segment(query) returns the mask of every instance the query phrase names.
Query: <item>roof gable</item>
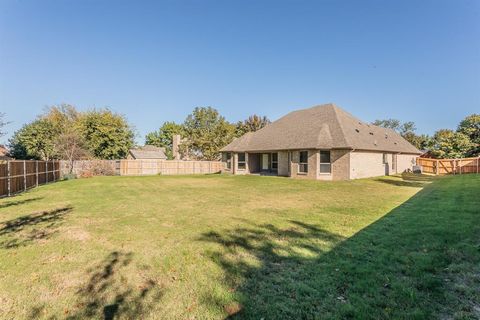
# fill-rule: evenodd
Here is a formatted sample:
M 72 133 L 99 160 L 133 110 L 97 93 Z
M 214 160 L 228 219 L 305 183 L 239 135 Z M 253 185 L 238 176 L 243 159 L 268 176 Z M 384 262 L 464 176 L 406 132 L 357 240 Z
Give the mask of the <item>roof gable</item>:
M 146 146 L 129 150 L 130 153 L 133 158 L 138 159 L 165 159 L 167 158 L 165 154 L 164 148 L 154 146 L 150 145 L 146 145 Z

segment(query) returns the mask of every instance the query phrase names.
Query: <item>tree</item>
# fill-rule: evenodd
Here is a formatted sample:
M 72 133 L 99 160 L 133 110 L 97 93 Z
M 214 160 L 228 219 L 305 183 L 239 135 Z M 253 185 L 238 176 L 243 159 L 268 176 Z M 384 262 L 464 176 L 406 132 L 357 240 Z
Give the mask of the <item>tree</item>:
M 63 132 L 56 138 L 55 145 L 55 150 L 58 157 L 60 159 L 68 161 L 69 169 L 70 173 L 73 173 L 74 161 L 77 160 L 84 159 L 89 157 L 89 153 L 86 146 L 85 140 L 79 131 L 75 126 L 71 128 L 67 129 Z
M 476 156 L 480 155 L 480 114 L 472 114 L 461 121 L 456 131 L 465 135 L 469 138 L 473 145 L 471 150 L 467 154 L 467 156 Z
M 173 143 L 172 143 L 174 135 L 179 135 L 184 136 L 184 129 L 182 125 L 174 122 L 165 122 L 159 129 L 158 131 L 151 132 L 146 135 L 145 140 L 145 145 L 152 145 L 165 148 L 165 152 L 168 158 L 169 159 L 173 159 Z
M 180 146 L 181 151 L 184 155 L 188 153 L 188 157 L 205 160 L 216 160 L 220 158 L 220 149 L 232 141 L 235 136 L 235 126 L 226 121 L 224 117 L 220 115 L 218 111 L 211 107 L 197 107 L 186 119 L 183 126 L 187 138 L 184 143 Z
M 464 157 L 469 153 L 473 146 L 473 144 L 470 140 L 468 136 L 460 132 L 456 132 L 452 130 L 446 129 L 441 129 L 436 132 L 432 138 L 430 148 L 432 155 L 438 158 L 460 158 Z
M 382 127 L 387 128 L 394 130 L 398 132 L 400 131 L 401 122 L 399 120 L 395 119 L 391 119 L 379 120 L 378 119 L 371 123 L 374 125 Z
M 81 113 L 77 111 L 75 107 L 71 105 L 67 104 L 63 104 L 56 106 L 57 105 L 51 106 L 46 108 L 44 113 L 38 117 L 50 122 L 55 129 L 56 132 L 62 132 L 70 130 L 73 127 L 77 126 L 77 123 L 81 115 Z
M 20 130 L 16 131 L 11 139 L 9 140 L 10 152 L 15 159 L 26 159 L 49 160 L 53 159 L 55 156 L 55 138 L 58 134 L 51 122 L 44 119 L 37 119 L 31 123 L 23 126 Z
M 79 119 L 79 129 L 85 140 L 86 147 L 94 157 L 105 159 L 118 159 L 125 158 L 129 150 L 134 144 L 134 130 L 129 124 L 124 116 L 115 113 L 107 109 L 89 111 L 81 115 Z
M 243 135 L 248 132 L 254 132 L 259 130 L 272 122 L 265 116 L 261 116 L 254 114 L 247 119 L 243 121 L 239 121 L 236 126 L 236 136 L 238 137 Z

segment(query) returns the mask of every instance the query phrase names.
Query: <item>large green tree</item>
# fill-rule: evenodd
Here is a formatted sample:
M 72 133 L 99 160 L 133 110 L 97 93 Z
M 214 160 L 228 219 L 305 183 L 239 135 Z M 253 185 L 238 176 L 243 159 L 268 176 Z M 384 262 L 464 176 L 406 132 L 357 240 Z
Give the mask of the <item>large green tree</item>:
M 145 138 L 145 145 L 152 145 L 165 148 L 166 154 L 169 160 L 173 158 L 173 136 L 176 135 L 185 136 L 183 125 L 172 122 L 165 122 L 158 130 L 148 133 Z
M 260 116 L 255 114 L 243 121 L 239 121 L 236 126 L 236 136 L 241 136 L 248 132 L 254 132 L 259 130 L 272 122 L 265 116 Z
M 220 158 L 220 149 L 232 141 L 235 136 L 235 126 L 230 123 L 215 109 L 211 107 L 197 107 L 186 119 L 183 126 L 184 128 L 186 139 L 181 146 L 181 152 L 191 158 L 206 160 L 216 160 Z
M 16 131 L 9 141 L 10 148 L 10 152 L 15 159 L 25 159 L 48 160 L 54 159 L 56 154 L 55 145 L 55 139 L 60 134 L 52 123 L 45 119 L 37 119 L 31 123 L 24 125 L 20 130 Z
M 79 129 L 85 141 L 85 145 L 94 157 L 102 159 L 118 159 L 125 158 L 129 150 L 134 144 L 134 131 L 124 116 L 113 112 L 108 109 L 101 109 L 99 110 L 91 110 L 81 115 L 79 119 Z
M 447 129 L 441 129 L 436 132 L 432 138 L 430 145 L 430 150 L 433 156 L 437 158 L 462 158 L 467 156 L 472 149 L 473 145 L 468 136 L 462 133 Z
M 465 135 L 469 138 L 472 143 L 472 149 L 468 152 L 467 156 L 476 156 L 480 155 L 480 114 L 472 114 L 461 121 L 456 131 Z

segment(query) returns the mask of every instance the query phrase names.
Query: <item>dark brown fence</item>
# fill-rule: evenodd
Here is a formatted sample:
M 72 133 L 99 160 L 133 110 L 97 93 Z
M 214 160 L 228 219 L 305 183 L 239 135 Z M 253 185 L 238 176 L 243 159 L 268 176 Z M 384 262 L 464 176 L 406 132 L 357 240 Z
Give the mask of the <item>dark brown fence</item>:
M 10 196 L 36 186 L 59 180 L 60 176 L 60 165 L 59 161 L 11 160 L 13 161 L 0 161 L 0 197 L 6 196 Z
M 478 158 L 447 159 L 417 158 L 417 165 L 422 166 L 422 172 L 427 173 L 439 175 L 455 174 L 480 173 L 480 157 Z

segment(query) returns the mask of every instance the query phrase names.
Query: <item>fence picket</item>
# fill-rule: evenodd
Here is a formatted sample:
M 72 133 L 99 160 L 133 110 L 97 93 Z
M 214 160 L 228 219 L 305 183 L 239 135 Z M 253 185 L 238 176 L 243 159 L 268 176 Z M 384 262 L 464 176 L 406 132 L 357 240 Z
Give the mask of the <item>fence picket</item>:
M 421 166 L 424 173 L 439 175 L 452 174 L 458 174 L 479 173 L 479 169 L 480 157 L 475 158 L 448 159 L 417 158 L 417 165 Z
M 51 182 L 57 181 L 60 177 L 58 161 L 50 161 L 53 165 L 52 170 L 48 170 L 48 161 L 17 160 L 9 160 L 4 162 L 0 162 L 4 169 L 0 171 L 0 181 L 4 181 L 0 185 L 0 197 L 9 196 L 25 191 L 28 189 L 48 182 L 48 174 L 53 174 L 53 181 L 50 179 Z M 41 174 L 45 174 L 45 180 L 40 181 L 39 177 Z M 40 168 L 39 164 L 45 165 L 45 170 Z

